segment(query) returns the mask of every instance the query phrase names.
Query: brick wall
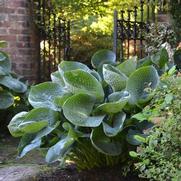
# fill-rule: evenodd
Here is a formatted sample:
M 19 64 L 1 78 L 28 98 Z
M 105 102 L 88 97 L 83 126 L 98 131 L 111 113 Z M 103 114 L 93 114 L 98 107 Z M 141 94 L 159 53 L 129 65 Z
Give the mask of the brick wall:
M 5 51 L 9 53 L 12 61 L 13 66 L 13 70 L 17 73 L 25 77 L 25 79 L 29 80 L 31 82 L 36 82 L 37 78 L 38 64 L 39 52 L 39 45 L 38 32 L 37 32 L 34 24 L 33 23 L 31 11 L 30 4 L 28 0 L 0 0 L 0 40 L 4 40 L 7 41 L 8 45 Z

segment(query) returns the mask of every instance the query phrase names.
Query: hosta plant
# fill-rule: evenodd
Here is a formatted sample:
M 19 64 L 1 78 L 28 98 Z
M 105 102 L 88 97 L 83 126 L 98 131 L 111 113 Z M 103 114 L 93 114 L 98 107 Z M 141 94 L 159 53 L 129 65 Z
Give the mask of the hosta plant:
M 19 157 L 22 157 L 28 152 L 36 148 L 43 148 L 46 153 L 46 161 L 50 163 L 59 160 L 63 160 L 70 159 L 75 161 L 80 169 L 90 168 L 94 167 L 114 165 L 127 160 L 129 150 L 135 149 L 140 142 L 135 137 L 144 137 L 143 130 L 147 126 L 146 122 L 139 122 L 131 117 L 140 111 L 153 97 L 153 91 L 159 83 L 159 77 L 157 69 L 163 68 L 168 61 L 168 56 L 166 51 L 162 50 L 150 59 L 147 60 L 148 64 L 143 62 L 138 62 L 136 56 L 120 64 L 116 62 L 116 57 L 114 53 L 108 50 L 100 50 L 93 56 L 91 61 L 94 69 L 91 69 L 82 63 L 70 61 L 62 61 L 58 67 L 57 71 L 51 74 L 52 81 L 42 83 L 31 87 L 29 95 L 29 101 L 33 108 L 30 112 L 22 112 L 16 115 L 11 121 L 8 127 L 11 134 L 15 137 L 22 137 L 18 149 L 19 153 Z
M 19 94 L 26 92 L 27 88 L 27 86 L 17 78 L 16 74 L 11 71 L 11 64 L 10 60 L 8 56 L 5 52 L 1 51 L 0 52 L 0 100 L 1 98 L 0 105 L 0 109 L 6 109 L 13 105 L 14 101 L 14 95 Z M 5 42 L 1 41 L 0 44 L 1 49 L 5 44 Z
M 7 120 L 10 116 L 12 119 L 12 115 L 15 110 L 14 108 L 16 105 L 19 109 L 23 99 L 23 103 L 24 101 L 24 93 L 25 93 L 27 89 L 27 85 L 18 79 L 17 75 L 11 71 L 11 64 L 10 60 L 8 56 L 5 52 L 1 51 L 0 52 L 0 114 L 1 116 L 0 117 L 1 127 L 7 126 Z M 0 48 L 3 48 L 6 44 L 4 41 L 0 41 Z M 12 108 L 13 106 L 13 109 L 10 108 Z

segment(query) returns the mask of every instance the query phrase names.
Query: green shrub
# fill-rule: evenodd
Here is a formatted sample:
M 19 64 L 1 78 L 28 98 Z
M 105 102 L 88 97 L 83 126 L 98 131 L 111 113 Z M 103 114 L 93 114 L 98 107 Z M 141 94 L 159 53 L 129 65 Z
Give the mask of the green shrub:
M 47 82 L 32 86 L 29 96 L 29 101 L 33 108 L 30 112 L 22 112 L 16 115 L 11 121 L 8 127 L 11 134 L 15 137 L 22 137 L 18 149 L 19 153 L 19 157 L 22 157 L 28 152 L 36 148 L 44 148 L 46 152 L 46 161 L 50 163 L 59 160 L 63 161 L 69 159 L 75 161 L 79 169 L 88 169 L 93 167 L 110 166 L 127 161 L 128 159 L 130 150 L 135 150 L 136 146 L 141 142 L 134 137 L 144 138 L 143 130 L 147 124 L 132 119 L 132 115 L 139 112 L 153 98 L 153 90 L 159 85 L 159 76 L 156 69 L 164 69 L 168 60 L 168 54 L 166 50 L 162 50 L 150 59 L 147 57 L 149 61 L 149 65 L 137 61 L 137 58 L 135 57 L 120 64 L 115 62 L 116 58 L 115 54 L 111 51 L 107 50 L 100 50 L 94 54 L 91 60 L 92 65 L 96 70 L 92 70 L 82 63 L 69 61 L 62 61 L 58 67 L 58 71 L 51 74 L 52 82 Z
M 180 101 L 181 99 L 181 77 L 176 78 L 175 76 L 170 77 L 168 76 L 164 76 L 161 85 L 156 92 L 156 94 L 150 104 L 150 105 L 145 108 L 142 113 L 140 113 L 136 116 L 139 120 L 143 120 L 147 119 L 152 120 L 156 125 L 149 131 L 149 135 L 146 140 L 146 143 L 142 144 L 137 151 L 136 157 L 140 160 L 136 164 L 136 168 L 141 172 L 140 176 L 152 180 L 160 181 L 165 180 L 172 180 L 177 181 L 181 180 L 181 143 L 181 113 L 180 115 L 181 105 Z
M 27 85 L 25 84 L 21 81 L 19 79 L 15 73 L 11 71 L 11 63 L 8 56 L 5 52 L 1 51 L 0 52 L 0 110 L 1 118 L 0 116 L 1 125 L 2 127 L 2 123 L 7 125 L 8 124 L 6 121 L 7 117 L 11 118 L 14 107 L 20 107 L 20 106 L 24 100 L 24 93 L 25 93 L 27 89 Z M 4 47 L 6 43 L 2 41 L 0 43 L 0 48 Z M 13 109 L 10 108 L 12 108 L 13 106 Z

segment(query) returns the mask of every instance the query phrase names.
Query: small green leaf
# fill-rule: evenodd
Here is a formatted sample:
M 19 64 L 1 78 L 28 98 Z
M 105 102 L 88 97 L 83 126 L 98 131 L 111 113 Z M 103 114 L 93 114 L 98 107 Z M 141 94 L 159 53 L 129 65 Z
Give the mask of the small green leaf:
M 139 132 L 141 131 L 130 129 L 129 129 L 126 139 L 129 144 L 134 145 L 136 146 L 141 144 L 142 142 L 141 141 L 136 139 L 136 137 L 137 139 L 139 135 L 140 137 L 145 136 L 141 133 Z
M 130 151 L 129 154 L 130 156 L 134 158 L 138 158 L 138 154 L 134 151 Z

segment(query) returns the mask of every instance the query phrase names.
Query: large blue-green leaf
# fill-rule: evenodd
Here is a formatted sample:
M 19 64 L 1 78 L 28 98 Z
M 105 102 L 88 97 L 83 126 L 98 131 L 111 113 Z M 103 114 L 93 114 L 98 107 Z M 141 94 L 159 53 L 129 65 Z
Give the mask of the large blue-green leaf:
M 20 129 L 19 125 L 23 122 L 24 122 L 26 114 L 28 113 L 26 112 L 22 112 L 17 114 L 12 118 L 12 119 L 9 124 L 8 127 L 9 131 L 13 137 L 19 137 L 24 135 L 24 132 Z
M 33 141 L 35 136 L 34 134 L 27 134 L 23 136 L 20 141 L 18 148 L 18 154 L 19 158 L 22 158 L 24 156 L 30 151 L 36 148 L 39 148 L 41 144 L 41 140 L 40 139 L 35 141 Z
M 87 72 L 90 72 L 90 70 L 87 65 L 84 64 L 79 62 L 71 61 L 63 61 L 59 64 L 58 69 L 61 75 L 62 75 L 66 72 L 74 70 L 76 70 L 80 69 Z
M 46 156 L 46 162 L 51 163 L 56 161 L 60 158 L 64 156 L 68 150 L 72 145 L 75 141 L 72 137 L 66 136 L 68 137 L 66 137 L 63 139 L 62 139 L 53 146 L 50 148 L 49 149 Z
M 10 93 L 6 91 L 0 91 L 0 109 L 6 109 L 12 105 L 13 105 L 14 101 L 13 95 Z
M 101 68 L 103 65 L 104 64 L 115 64 L 116 62 L 116 57 L 115 53 L 109 50 L 100 50 L 96 52 L 92 57 L 91 62 L 93 67 L 97 69 Z
M 116 68 L 111 65 L 107 64 L 103 65 L 103 77 L 106 83 L 111 86 L 114 92 L 123 90 L 126 86 L 127 76 Z
M 30 132 L 30 134 L 38 132 L 44 128 L 48 126 L 48 121 L 46 120 L 41 120 L 37 122 L 31 121 L 26 121 L 20 124 L 19 126 L 20 130 L 24 132 L 25 133 L 29 134 Z
M 4 75 L 6 72 L 6 74 L 9 73 L 10 73 L 11 69 L 11 63 L 9 59 L 7 54 L 1 51 L 0 52 L 0 72 L 3 72 L 4 74 L 0 74 L 0 75 Z
M 30 103 L 34 108 L 43 107 L 49 108 L 56 111 L 59 110 L 60 112 L 60 108 L 56 106 L 54 102 L 56 97 L 61 96 L 65 93 L 64 92 L 62 88 L 59 84 L 50 82 L 45 82 L 32 87 L 29 94 L 29 98 L 28 99 Z
M 117 66 L 118 69 L 127 76 L 129 77 L 131 74 L 132 73 L 136 70 L 137 64 L 137 57 L 135 57 L 137 56 L 133 57 L 125 61 Z
M 27 86 L 23 83 L 17 79 L 14 78 L 10 76 L 0 76 L 0 84 L 14 91 L 19 93 L 23 93 L 27 90 Z
M 37 108 L 32 110 L 27 114 L 26 114 L 25 118 L 25 122 L 35 121 L 33 122 L 42 121 L 46 121 L 44 120 L 48 121 L 48 125 L 51 126 L 55 124 L 56 124 L 56 123 L 59 119 L 59 113 L 50 109 L 46 108 Z
M 108 113 L 116 113 L 121 112 L 124 107 L 127 103 L 130 97 L 129 93 L 127 91 L 124 91 L 120 92 L 116 92 L 111 94 L 108 98 L 109 102 L 105 103 L 102 104 L 97 107 L 95 111 L 102 111 Z
M 47 128 L 48 127 L 54 127 L 54 125 L 56 125 L 59 120 L 59 116 L 58 112 L 56 112 L 50 109 L 46 108 L 38 108 L 32 110 L 28 113 L 26 112 L 22 112 L 14 116 L 10 122 L 8 126 L 10 132 L 14 137 L 18 137 L 28 133 L 35 133 L 39 132 L 39 131 Z
M 82 70 L 72 70 L 74 71 L 65 72 L 64 75 L 64 80 L 68 90 L 69 90 L 73 93 L 83 93 L 88 94 L 96 98 L 97 100 L 102 101 L 104 97 L 104 92 L 101 83 L 92 75 Z
M 98 127 L 94 129 L 93 128 L 91 135 L 90 139 L 91 139 L 92 144 L 98 151 L 104 153 L 102 154 L 110 155 L 114 156 L 119 155 L 122 153 L 122 146 L 121 142 L 120 142 L 113 138 L 107 137 L 103 131 L 102 127 Z
M 126 114 L 124 112 L 120 112 L 122 113 L 119 113 L 113 116 L 112 118 L 105 121 L 103 121 L 103 128 L 105 135 L 109 136 L 110 137 L 116 136 L 123 128 L 124 122 L 126 118 Z
M 62 87 L 66 86 L 65 85 L 64 80 L 63 82 L 63 78 L 59 71 L 57 71 L 52 73 L 51 74 L 51 79 L 53 83 L 57 83 L 58 84 Z
M 167 50 L 164 48 L 163 47 L 160 51 L 153 55 L 151 57 L 152 62 L 158 66 L 159 68 L 163 68 L 168 62 L 169 60 L 169 56 Z
M 104 118 L 104 116 L 90 116 L 90 115 L 92 112 L 93 107 L 95 103 L 95 99 L 92 97 L 86 94 L 78 94 L 71 97 L 64 103 L 63 108 L 63 113 L 66 118 L 67 119 L 72 123 L 77 126 L 88 127 L 95 127 L 99 126 Z
M 127 82 L 126 90 L 130 93 L 131 97 L 130 96 L 129 102 L 131 105 L 140 104 L 142 104 L 146 102 L 151 99 L 150 94 L 151 90 L 156 88 L 159 82 L 159 77 L 156 69 L 152 66 L 145 66 L 147 67 L 142 67 L 136 70 L 129 78 Z

